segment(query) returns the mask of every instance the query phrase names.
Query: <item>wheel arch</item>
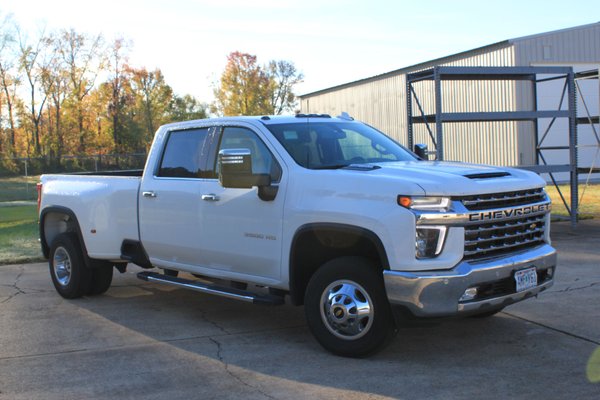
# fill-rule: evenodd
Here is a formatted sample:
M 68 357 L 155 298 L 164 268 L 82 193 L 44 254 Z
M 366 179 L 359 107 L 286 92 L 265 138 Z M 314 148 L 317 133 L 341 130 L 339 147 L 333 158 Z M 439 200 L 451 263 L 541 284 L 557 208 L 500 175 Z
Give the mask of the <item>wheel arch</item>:
M 292 304 L 299 305 L 304 304 L 304 294 L 309 281 L 316 270 L 325 263 L 335 258 L 346 256 L 356 256 L 368 258 L 382 270 L 390 268 L 386 251 L 381 240 L 374 232 L 358 226 L 334 223 L 311 223 L 302 226 L 297 230 L 292 241 L 289 263 L 289 285 Z
M 92 267 L 92 262 L 88 255 L 85 243 L 78 220 L 75 214 L 71 209 L 61 206 L 48 206 L 41 211 L 39 221 L 39 229 L 42 252 L 45 258 L 49 257 L 51 243 L 60 233 L 70 232 L 74 233 L 77 237 L 83 253 L 85 263 L 87 267 Z

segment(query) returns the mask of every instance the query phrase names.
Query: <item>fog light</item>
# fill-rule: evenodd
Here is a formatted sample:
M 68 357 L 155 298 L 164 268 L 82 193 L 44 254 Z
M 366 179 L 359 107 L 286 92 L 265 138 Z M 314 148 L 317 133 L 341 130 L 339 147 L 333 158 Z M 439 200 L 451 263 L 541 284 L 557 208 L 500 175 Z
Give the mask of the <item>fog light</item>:
M 554 272 L 554 268 L 551 267 L 547 269 L 547 278 L 552 279 L 553 277 Z
M 425 226 L 416 228 L 415 249 L 417 258 L 432 258 L 440 254 L 443 248 L 447 228 L 444 226 Z
M 477 297 L 478 291 L 479 290 L 475 287 L 471 288 L 468 288 L 464 293 L 459 300 L 461 302 L 463 302 L 472 300 Z

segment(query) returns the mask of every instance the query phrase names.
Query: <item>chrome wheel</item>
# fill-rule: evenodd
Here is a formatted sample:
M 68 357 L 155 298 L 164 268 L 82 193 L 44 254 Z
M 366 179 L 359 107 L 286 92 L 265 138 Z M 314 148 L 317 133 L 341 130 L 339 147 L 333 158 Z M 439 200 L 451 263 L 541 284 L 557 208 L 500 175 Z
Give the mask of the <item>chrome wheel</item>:
M 54 272 L 56 279 L 61 286 L 67 286 L 71 280 L 72 266 L 71 259 L 67 250 L 63 247 L 58 247 L 54 253 L 53 262 Z
M 373 303 L 367 291 L 360 285 L 355 282 L 348 280 L 337 280 L 326 287 L 321 297 L 321 317 L 328 330 L 334 335 L 339 338 L 347 340 L 355 340 L 360 338 L 366 334 L 372 326 L 374 318 L 374 312 Z

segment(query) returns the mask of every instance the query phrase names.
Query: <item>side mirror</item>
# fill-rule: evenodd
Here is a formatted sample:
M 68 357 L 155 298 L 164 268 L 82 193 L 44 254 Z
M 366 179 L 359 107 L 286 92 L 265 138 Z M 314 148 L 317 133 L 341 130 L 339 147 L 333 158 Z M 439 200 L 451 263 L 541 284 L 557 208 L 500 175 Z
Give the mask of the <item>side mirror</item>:
M 223 149 L 218 153 L 219 175 L 219 180 L 221 185 L 226 188 L 251 188 L 255 186 L 261 187 L 271 185 L 271 177 L 267 174 L 252 174 L 252 162 L 251 151 L 247 149 Z
M 424 160 L 428 160 L 429 159 L 428 152 L 428 146 L 425 144 L 415 144 L 414 149 L 414 153 L 420 158 Z

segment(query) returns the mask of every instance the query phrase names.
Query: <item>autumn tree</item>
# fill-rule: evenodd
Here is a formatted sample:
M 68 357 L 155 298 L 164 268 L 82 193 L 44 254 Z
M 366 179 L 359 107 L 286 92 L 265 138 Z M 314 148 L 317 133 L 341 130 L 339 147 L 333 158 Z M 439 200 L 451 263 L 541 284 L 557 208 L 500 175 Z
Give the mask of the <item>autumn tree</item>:
M 50 62 L 52 55 L 45 51 L 46 48 L 47 38 L 43 32 L 35 39 L 31 40 L 19 29 L 17 29 L 18 40 L 19 44 L 19 70 L 23 73 L 28 84 L 29 99 L 28 104 L 28 117 L 29 127 L 31 131 L 31 141 L 27 140 L 27 156 L 29 157 L 32 152 L 31 146 L 33 146 L 33 153 L 37 155 L 41 155 L 41 136 L 40 125 L 45 104 L 47 97 L 45 93 L 40 90 L 44 76 L 44 71 Z
M 55 40 L 55 51 L 60 57 L 68 73 L 70 96 L 69 94 L 70 105 L 74 108 L 75 112 L 79 143 L 79 153 L 85 153 L 87 130 L 84 124 L 86 111 L 85 108 L 86 104 L 85 99 L 95 86 L 96 79 L 104 64 L 104 56 L 102 52 L 103 39 L 101 35 L 94 36 L 90 36 L 78 33 L 72 29 L 61 31 Z
M 15 25 L 9 15 L 0 22 L 0 122 L 2 122 L 4 112 L 6 112 L 6 126 L 7 134 L 5 139 L 4 131 L 0 138 L 0 154 L 4 154 L 10 157 L 15 157 L 16 153 L 16 131 L 15 108 L 16 104 L 19 100 L 17 96 L 17 88 L 19 85 L 19 80 L 17 68 L 17 57 L 15 53 L 15 48 L 16 42 L 14 34 Z M 4 123 L 0 123 L 0 130 L 4 130 Z
M 251 115 L 280 114 L 293 111 L 296 103 L 296 98 L 293 92 L 294 87 L 303 80 L 303 74 L 298 71 L 292 62 L 283 60 L 278 61 L 272 60 L 264 67 L 257 65 L 257 57 L 246 53 L 232 52 L 227 58 L 227 63 L 220 80 L 214 91 L 216 100 L 212 107 L 212 111 L 224 115 Z
M 111 103 L 112 90 L 110 85 L 105 82 L 97 88 L 90 92 L 89 99 L 88 117 L 92 122 L 94 134 L 93 134 L 96 151 L 100 154 L 108 154 L 113 153 L 115 149 L 112 131 L 112 119 L 107 106 Z
M 128 95 L 126 89 L 128 84 L 127 67 L 129 45 L 124 38 L 118 38 L 113 41 L 109 51 L 109 70 L 110 76 L 109 81 L 105 84 L 110 87 L 110 100 L 108 104 L 108 110 L 111 120 L 114 149 L 116 153 L 121 149 L 123 132 L 123 119 L 126 106 L 133 100 Z
M 63 106 L 69 95 L 69 72 L 65 67 L 66 65 L 60 57 L 56 57 L 51 60 L 49 65 L 43 70 L 42 83 L 42 87 L 48 98 L 47 120 L 48 120 L 46 143 L 48 148 L 48 155 L 60 165 L 61 158 L 65 151 L 65 130 L 63 126 Z M 55 52 L 61 47 L 60 40 L 54 36 L 48 39 L 49 45 L 52 45 Z
M 295 86 L 303 81 L 303 74 L 297 70 L 295 66 L 292 62 L 283 60 L 276 61 L 274 60 L 269 62 L 267 69 L 270 85 L 269 89 L 270 97 L 270 102 L 272 109 L 272 114 L 280 115 L 285 112 L 293 112 L 297 102 L 293 90 Z
M 169 121 L 170 113 L 173 101 L 173 91 L 171 87 L 166 84 L 163 74 L 159 69 L 153 71 L 149 71 L 144 68 L 130 69 L 132 88 L 136 101 L 137 114 L 142 117 L 140 122 L 143 127 L 144 137 L 146 144 L 149 144 L 157 128 L 161 125 Z
M 207 116 L 207 105 L 190 95 L 177 96 L 167 82 L 160 69 L 150 70 L 143 67 L 135 68 L 128 65 L 128 42 L 122 38 L 116 39 L 109 47 L 105 47 L 101 36 L 87 36 L 72 29 L 39 34 L 31 38 L 8 18 L 2 19 L 0 14 L 0 162 L 2 171 L 17 169 L 14 159 L 18 157 L 29 157 L 28 164 L 42 171 L 49 167 L 61 169 L 71 165 L 83 169 L 81 160 L 70 158 L 67 163 L 66 155 L 95 155 L 111 153 L 146 152 L 154 133 L 160 125 L 173 121 L 203 118 Z M 107 78 L 104 82 L 98 82 L 100 76 Z M 260 69 L 260 76 L 264 81 L 264 73 Z
M 213 106 L 213 111 L 226 116 L 243 115 L 253 115 L 270 114 L 271 108 L 269 103 L 270 99 L 269 90 L 269 78 L 263 69 L 257 63 L 257 57 L 249 54 L 236 51 L 231 53 L 227 57 L 227 64 L 221 76 L 220 82 L 214 92 L 216 100 Z

